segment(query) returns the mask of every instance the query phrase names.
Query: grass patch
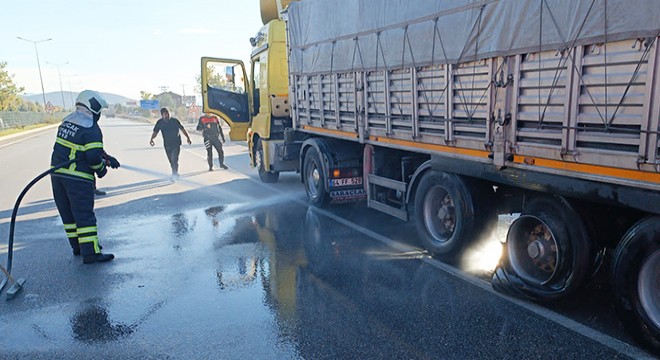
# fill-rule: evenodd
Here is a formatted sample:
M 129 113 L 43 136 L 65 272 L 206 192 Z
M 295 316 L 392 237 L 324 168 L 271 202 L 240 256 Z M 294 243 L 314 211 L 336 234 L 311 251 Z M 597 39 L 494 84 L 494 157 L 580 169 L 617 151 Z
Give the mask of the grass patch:
M 41 124 L 36 124 L 24 126 L 25 127 L 7 129 L 5 130 L 0 130 L 0 137 L 22 132 L 33 129 L 40 128 L 51 124 L 49 123 L 39 123 Z

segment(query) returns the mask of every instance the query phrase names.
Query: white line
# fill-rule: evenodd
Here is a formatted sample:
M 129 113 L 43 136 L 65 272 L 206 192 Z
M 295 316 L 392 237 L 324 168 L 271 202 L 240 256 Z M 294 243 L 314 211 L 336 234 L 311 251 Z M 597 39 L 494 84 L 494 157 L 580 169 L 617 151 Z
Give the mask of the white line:
M 578 333 L 618 352 L 636 359 L 655 359 L 654 357 L 640 349 L 596 330 L 541 306 L 512 297 L 505 295 L 494 290 L 489 282 L 473 276 L 431 257 L 426 257 L 421 259 L 429 264 L 479 288 L 526 309 L 538 315 Z M 318 212 L 344 225 L 354 229 L 397 250 L 405 252 L 418 250 L 416 248 L 395 241 L 334 214 L 322 209 L 314 209 Z
M 198 153 L 198 152 L 188 149 L 184 149 L 186 148 L 182 149 L 182 150 L 192 154 L 205 160 L 207 160 L 207 158 L 206 154 L 203 155 Z
M 551 321 L 601 344 L 602 345 L 620 353 L 635 359 L 657 359 L 641 349 L 603 333 L 541 306 L 500 293 L 494 290 L 489 282 L 478 278 L 430 257 L 423 257 L 423 261 L 451 275 L 527 310 L 539 316 Z M 317 212 L 325 216 L 402 252 L 418 251 L 419 249 L 393 240 L 323 209 L 315 208 Z M 285 193 L 271 184 L 265 184 L 249 176 L 248 179 L 263 186 L 267 187 L 276 192 Z M 299 199 L 293 198 L 292 200 L 308 208 L 308 203 Z

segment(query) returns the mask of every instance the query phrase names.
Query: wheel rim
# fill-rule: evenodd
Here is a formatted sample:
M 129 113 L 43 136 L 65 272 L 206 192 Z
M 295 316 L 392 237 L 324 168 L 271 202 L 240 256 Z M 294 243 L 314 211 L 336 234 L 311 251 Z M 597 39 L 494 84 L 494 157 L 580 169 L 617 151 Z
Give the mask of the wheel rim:
M 434 186 L 426 195 L 424 203 L 423 212 L 425 225 L 435 242 L 444 243 L 450 239 L 456 228 L 457 223 L 456 218 L 456 212 L 453 199 L 445 189 L 439 186 Z
M 557 238 L 547 223 L 536 217 L 527 215 L 523 215 L 516 220 L 511 226 L 507 235 L 507 249 L 509 256 L 509 262 L 515 273 L 528 283 L 544 285 L 550 282 L 555 276 L 557 272 L 560 256 Z
M 319 191 L 320 175 L 318 167 L 315 161 L 311 161 L 307 170 L 306 182 L 308 191 L 310 196 L 314 198 L 318 197 Z
M 656 328 L 660 329 L 660 276 L 657 275 L 660 274 L 660 250 L 657 250 L 645 260 L 642 266 L 638 280 L 638 293 L 642 307 L 649 318 Z

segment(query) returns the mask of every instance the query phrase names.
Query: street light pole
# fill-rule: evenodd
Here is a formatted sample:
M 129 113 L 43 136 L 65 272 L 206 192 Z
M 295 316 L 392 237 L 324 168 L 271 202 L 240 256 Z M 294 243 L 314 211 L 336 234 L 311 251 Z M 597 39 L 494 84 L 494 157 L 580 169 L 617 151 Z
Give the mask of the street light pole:
M 72 109 L 75 108 L 75 105 L 73 97 L 73 93 L 71 83 L 71 77 L 77 76 L 77 74 L 69 74 L 71 75 L 66 75 L 67 77 L 69 89 L 71 104 L 72 102 Z
M 182 88 L 182 104 L 185 106 L 187 106 L 186 102 L 185 91 L 185 84 L 181 84 Z
M 62 65 L 66 65 L 70 62 L 66 61 L 68 62 L 60 63 L 53 63 L 47 62 L 48 64 L 57 66 L 61 93 L 62 101 L 62 105 L 64 110 L 66 109 L 65 100 L 63 92 L 62 82 L 60 70 L 60 66 Z
M 17 37 L 18 39 L 33 43 L 35 50 L 37 61 L 40 79 L 41 86 L 42 90 L 43 104 L 45 110 L 46 104 L 45 92 L 42 77 L 38 52 L 37 47 L 37 43 L 44 42 L 52 40 L 52 38 L 50 38 L 42 40 L 35 41 L 19 37 Z

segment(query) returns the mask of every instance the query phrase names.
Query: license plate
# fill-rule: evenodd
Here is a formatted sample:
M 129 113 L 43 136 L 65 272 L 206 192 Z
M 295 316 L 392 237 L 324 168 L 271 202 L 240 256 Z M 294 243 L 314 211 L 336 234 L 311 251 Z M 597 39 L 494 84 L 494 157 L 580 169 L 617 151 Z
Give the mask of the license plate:
M 355 177 L 353 178 L 349 178 L 331 179 L 330 187 L 334 187 L 349 186 L 362 185 L 363 183 L 363 178 L 361 177 Z

